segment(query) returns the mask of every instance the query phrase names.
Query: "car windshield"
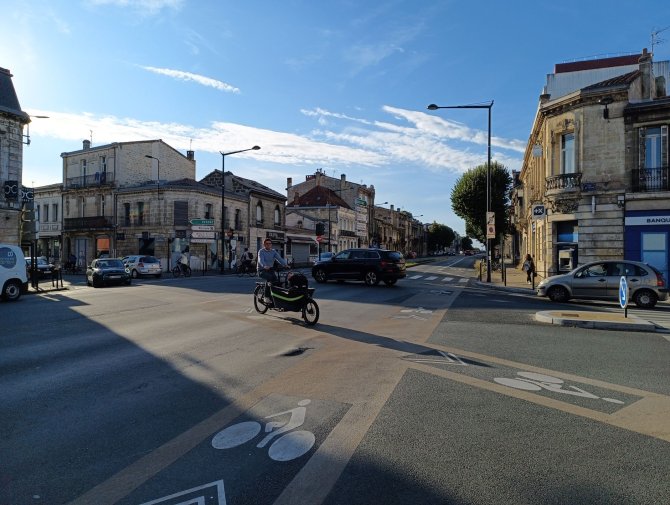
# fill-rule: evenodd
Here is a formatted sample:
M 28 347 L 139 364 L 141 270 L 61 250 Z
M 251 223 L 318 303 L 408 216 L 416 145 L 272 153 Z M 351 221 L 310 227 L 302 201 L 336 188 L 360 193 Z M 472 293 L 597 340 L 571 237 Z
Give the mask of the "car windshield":
M 108 259 L 103 261 L 99 261 L 97 265 L 101 268 L 124 268 L 124 265 L 122 261 L 117 259 Z
M 140 260 L 145 263 L 159 263 L 159 260 L 156 258 L 152 256 L 145 256 L 147 257 L 142 257 Z

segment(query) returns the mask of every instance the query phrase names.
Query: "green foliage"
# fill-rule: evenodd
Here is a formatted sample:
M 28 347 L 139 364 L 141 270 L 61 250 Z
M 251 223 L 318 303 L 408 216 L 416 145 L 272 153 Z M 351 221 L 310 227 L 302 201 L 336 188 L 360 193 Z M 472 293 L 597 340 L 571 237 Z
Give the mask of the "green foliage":
M 475 239 L 482 243 L 486 243 L 486 213 L 487 209 L 486 200 L 487 165 L 483 164 L 469 170 L 459 178 L 451 192 L 452 211 L 466 222 L 466 235 Z M 509 222 L 508 215 L 510 207 L 509 194 L 512 184 L 512 178 L 507 168 L 497 162 L 491 162 L 491 201 L 490 210 L 495 213 L 496 234 L 508 233 Z
M 428 227 L 428 234 L 427 238 L 429 251 L 435 251 L 442 250 L 448 247 L 451 247 L 453 242 L 456 237 L 456 232 L 448 226 L 434 222 Z
M 473 249 L 473 244 L 472 240 L 468 237 L 467 236 L 463 238 L 462 237 L 461 244 L 462 250 L 466 250 Z

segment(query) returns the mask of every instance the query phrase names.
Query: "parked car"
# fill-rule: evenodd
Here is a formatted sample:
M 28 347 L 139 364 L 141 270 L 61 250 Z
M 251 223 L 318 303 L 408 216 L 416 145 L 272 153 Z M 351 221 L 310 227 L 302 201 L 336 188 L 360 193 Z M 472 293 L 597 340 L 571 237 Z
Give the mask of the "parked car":
M 405 259 L 400 252 L 381 249 L 349 249 L 341 251 L 328 260 L 316 262 L 312 269 L 312 276 L 317 282 L 322 283 L 332 280 L 362 280 L 368 285 L 376 285 L 381 281 L 390 286 L 395 284 L 397 280 L 406 277 Z
M 579 267 L 566 274 L 553 276 L 543 280 L 537 287 L 537 295 L 546 296 L 556 302 L 565 302 L 571 298 L 588 299 L 618 300 L 620 280 L 622 276 L 626 276 L 629 288 L 629 298 L 638 306 L 644 308 L 654 307 L 659 300 L 664 301 L 668 299 L 668 286 L 661 272 L 654 267 L 645 263 L 627 260 L 610 260 L 594 262 Z
M 54 269 L 55 268 L 53 264 L 49 263 L 45 257 L 36 257 L 36 268 L 38 273 L 38 277 L 43 278 L 51 275 Z M 25 257 L 27 272 L 29 273 L 32 266 L 31 257 Z
M 121 258 L 123 262 L 130 271 L 132 277 L 136 278 L 147 275 L 152 275 L 158 278 L 162 276 L 162 268 L 159 260 L 153 256 L 147 255 L 132 255 Z
M 0 293 L 1 298 L 6 301 L 15 301 L 19 299 L 21 295 L 27 291 L 28 287 L 28 279 L 25 264 L 20 258 L 24 258 L 24 254 L 19 246 L 7 244 L 0 244 L 0 287 L 2 290 Z
M 87 269 L 86 274 L 86 278 L 87 284 L 96 287 L 112 284 L 122 284 L 131 285 L 131 275 L 129 271 L 120 259 L 106 258 L 93 260 Z

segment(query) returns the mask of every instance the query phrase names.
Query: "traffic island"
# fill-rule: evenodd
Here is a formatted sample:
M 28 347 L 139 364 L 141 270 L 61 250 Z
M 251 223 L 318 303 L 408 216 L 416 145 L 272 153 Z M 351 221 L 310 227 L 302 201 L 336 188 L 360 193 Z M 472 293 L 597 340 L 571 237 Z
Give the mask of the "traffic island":
M 625 317 L 623 313 L 605 312 L 575 311 L 557 311 L 548 311 L 536 312 L 535 317 L 536 321 L 564 326 L 612 330 L 637 331 L 656 331 L 656 326 L 652 323 L 632 315 Z

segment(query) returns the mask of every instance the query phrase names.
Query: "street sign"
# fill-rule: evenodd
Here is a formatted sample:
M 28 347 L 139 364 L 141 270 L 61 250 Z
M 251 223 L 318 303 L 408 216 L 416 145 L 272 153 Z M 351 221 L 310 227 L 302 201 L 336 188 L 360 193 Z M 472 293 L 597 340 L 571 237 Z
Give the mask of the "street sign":
M 495 239 L 496 235 L 495 230 L 495 213 L 493 212 L 487 212 L 487 223 L 486 238 L 489 239 Z
M 628 286 L 626 277 L 622 276 L 620 279 L 619 294 L 619 301 L 621 308 L 626 309 L 628 302 Z
M 193 231 L 191 235 L 191 238 L 200 239 L 207 239 L 214 240 L 215 238 L 215 233 L 212 231 Z
M 189 221 L 191 225 L 201 225 L 205 226 L 206 225 L 210 226 L 214 225 L 214 219 L 192 219 Z
M 543 218 L 545 216 L 546 210 L 544 205 L 542 204 L 537 204 L 532 206 L 532 218 L 535 219 Z
M 320 243 L 323 239 L 323 237 L 321 236 L 317 236 L 316 239 L 316 241 Z
M 190 243 L 195 244 L 207 244 L 212 243 L 214 239 L 210 238 L 191 238 Z
M 215 231 L 215 227 L 214 226 L 204 225 L 192 225 L 191 228 L 192 231 L 210 231 L 214 232 Z

